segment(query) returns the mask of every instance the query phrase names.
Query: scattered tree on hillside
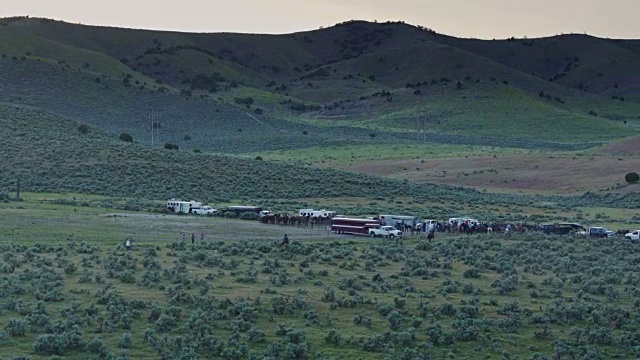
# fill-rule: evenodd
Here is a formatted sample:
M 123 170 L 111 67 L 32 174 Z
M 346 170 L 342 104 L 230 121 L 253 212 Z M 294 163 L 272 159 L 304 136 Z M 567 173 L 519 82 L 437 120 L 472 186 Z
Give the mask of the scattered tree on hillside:
M 180 147 L 176 144 L 169 143 L 165 143 L 164 148 L 166 149 L 173 150 L 171 149 L 178 150 L 179 148 Z
M 630 172 L 625 175 L 625 181 L 628 183 L 636 183 L 640 181 L 640 174 L 639 174 L 635 172 Z
M 238 104 L 245 105 L 249 106 L 253 104 L 253 100 L 252 97 L 247 97 L 245 98 L 234 98 L 234 102 Z
M 130 134 L 126 133 L 122 133 L 119 137 L 122 141 L 129 142 L 133 142 L 133 138 Z
M 217 83 L 226 82 L 225 78 L 221 76 L 219 72 L 215 72 L 209 76 L 201 73 L 194 76 L 191 80 L 191 90 L 208 90 L 209 92 L 213 92 L 217 91 L 219 87 Z
M 82 124 L 78 126 L 78 131 L 83 134 L 87 134 L 89 132 L 89 128 L 88 125 L 84 124 Z

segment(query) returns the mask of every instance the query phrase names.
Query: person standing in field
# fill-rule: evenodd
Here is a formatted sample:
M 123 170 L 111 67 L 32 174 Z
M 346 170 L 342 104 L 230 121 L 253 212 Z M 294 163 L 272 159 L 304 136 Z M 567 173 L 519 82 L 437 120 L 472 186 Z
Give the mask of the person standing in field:
M 128 251 L 131 249 L 131 240 L 127 238 L 125 244 L 127 252 Z
M 195 244 L 195 235 L 193 232 L 191 235 L 191 239 L 192 245 Z
M 287 246 L 289 243 L 289 239 L 287 234 L 285 234 L 279 246 Z

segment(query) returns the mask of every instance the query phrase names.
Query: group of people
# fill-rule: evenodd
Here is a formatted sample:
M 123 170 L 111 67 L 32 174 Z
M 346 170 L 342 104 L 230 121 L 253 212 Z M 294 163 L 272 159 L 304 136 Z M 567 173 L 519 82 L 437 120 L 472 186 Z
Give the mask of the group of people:
M 284 234 L 284 235 L 283 239 L 279 242 L 276 244 L 280 247 L 284 246 L 289 245 L 289 241 L 288 234 Z M 125 247 L 127 251 L 130 251 L 132 242 L 130 238 L 126 238 L 125 243 Z M 195 241 L 196 237 L 195 233 L 191 233 L 191 243 L 195 245 Z M 181 233 L 183 242 L 186 241 L 186 233 L 182 232 L 184 233 Z M 206 234 L 201 233 L 200 236 L 200 241 L 204 241 L 205 235 Z
M 195 244 L 195 241 L 196 237 L 195 233 L 191 233 L 191 243 L 194 244 Z M 181 233 L 182 237 L 182 242 L 185 242 L 186 240 L 186 233 L 183 232 Z M 201 242 L 204 241 L 205 235 L 206 234 L 202 233 L 200 235 L 200 240 Z

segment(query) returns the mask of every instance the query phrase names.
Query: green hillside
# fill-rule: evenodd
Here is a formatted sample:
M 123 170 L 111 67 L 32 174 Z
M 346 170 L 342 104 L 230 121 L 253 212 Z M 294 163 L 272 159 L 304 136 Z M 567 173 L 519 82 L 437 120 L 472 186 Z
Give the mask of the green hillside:
M 426 152 L 451 145 L 529 151 L 566 151 L 597 152 L 601 147 L 637 134 L 640 123 L 640 103 L 634 95 L 640 59 L 637 42 L 602 39 L 580 35 L 497 41 L 458 39 L 401 23 L 346 22 L 326 29 L 284 35 L 180 33 L 87 26 L 35 18 L 15 18 L 0 20 L 0 101 L 6 108 L 28 110 L 41 115 L 43 134 L 14 147 L 33 155 L 32 145 L 45 138 L 68 145 L 87 140 L 72 129 L 83 123 L 110 142 L 90 145 L 88 151 L 105 148 L 105 154 L 121 153 L 120 134 L 132 135 L 135 151 L 126 157 L 133 167 L 150 172 L 160 166 L 148 164 L 156 152 L 163 172 L 180 174 L 168 188 L 157 177 L 154 187 L 112 183 L 113 178 L 140 179 L 117 167 L 93 168 L 87 181 L 66 181 L 53 164 L 75 155 L 38 149 L 46 160 L 47 178 L 34 191 L 78 191 L 115 193 L 125 188 L 133 196 L 157 198 L 176 196 L 177 189 L 190 185 L 189 195 L 212 191 L 190 178 L 185 164 L 198 169 L 194 178 L 207 179 L 210 155 L 232 154 L 241 160 L 224 157 L 224 168 L 235 169 L 233 175 L 215 176 L 236 185 L 215 188 L 225 199 L 252 196 L 279 198 L 290 196 L 289 190 L 273 193 L 274 189 L 287 189 L 299 182 L 300 164 L 304 164 L 305 149 L 339 149 L 377 147 L 392 149 L 394 159 L 419 159 L 421 154 L 403 150 L 417 147 Z M 340 191 L 325 193 L 327 172 L 304 175 L 325 186 L 304 186 L 297 197 L 348 196 Z M 290 180 L 256 189 L 238 181 L 249 173 L 252 182 L 261 183 L 275 171 L 292 175 Z M 253 158 L 282 158 L 286 152 L 290 168 L 263 166 Z M 336 156 L 323 152 L 329 164 L 355 158 L 346 149 Z M 562 76 L 549 75 L 568 58 L 572 62 Z M 385 183 L 366 196 L 372 198 L 397 183 Z M 60 127 L 64 120 L 71 124 L 61 136 L 51 130 Z M 596 71 L 592 87 L 574 82 L 592 78 Z M 19 164 L 19 157 L 4 165 L 9 170 Z M 626 171 L 635 171 L 636 158 L 632 158 Z M 158 130 L 151 150 L 152 125 Z M 5 117 L 7 126 L 11 125 L 15 115 Z M 76 162 L 67 171 L 80 172 Z M 416 180 L 403 168 L 407 180 Z M 149 115 L 158 114 L 154 126 Z M 244 163 L 242 170 L 229 164 Z M 351 188 L 348 181 L 337 188 Z M 313 165 L 327 167 L 322 160 Z
M 518 206 L 538 206 L 544 209 L 548 203 L 562 202 L 566 206 L 640 207 L 640 198 L 637 193 L 621 195 L 597 194 L 569 197 L 533 196 L 485 193 L 460 187 L 414 183 L 327 169 L 312 168 L 301 164 L 161 149 L 153 149 L 146 145 L 124 142 L 106 131 L 91 127 L 87 133 L 80 132 L 78 122 L 35 109 L 0 103 L 0 128 L 4 130 L 3 150 L 0 158 L 3 168 L 0 178 L 0 194 L 15 189 L 19 177 L 24 191 L 61 193 L 66 192 L 101 195 L 115 198 L 164 199 L 172 197 L 195 198 L 218 202 L 239 201 L 272 204 L 274 208 L 285 207 L 276 201 L 299 199 L 292 206 L 304 205 L 313 199 L 357 198 L 360 205 L 355 207 L 338 202 L 332 205 L 337 209 L 348 209 L 349 213 L 366 213 L 396 208 L 411 212 L 420 213 L 429 205 L 430 212 L 435 213 L 467 208 L 464 204 L 468 203 L 478 213 L 496 215 L 483 204 L 494 203 Z M 369 202 L 365 207 L 360 201 Z
M 128 131 L 140 143 L 150 143 L 150 111 L 161 112 L 161 141 L 179 145 L 181 149 L 239 153 L 338 144 L 382 142 L 414 143 L 417 121 L 426 117 L 431 140 L 436 142 L 481 145 L 497 142 L 510 147 L 562 149 L 585 149 L 630 135 L 640 123 L 640 102 L 636 102 L 640 56 L 636 42 L 570 35 L 541 39 L 512 39 L 501 41 L 458 39 L 401 23 L 346 22 L 326 29 L 283 35 L 177 33 L 87 26 L 34 18 L 13 18 L 0 21 L 0 60 L 4 71 L 0 75 L 0 101 L 35 107 L 117 134 Z

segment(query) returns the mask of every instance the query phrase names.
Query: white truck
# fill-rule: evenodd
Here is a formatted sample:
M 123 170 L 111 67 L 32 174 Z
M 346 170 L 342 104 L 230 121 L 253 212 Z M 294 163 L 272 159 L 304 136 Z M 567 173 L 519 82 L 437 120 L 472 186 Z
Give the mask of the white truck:
M 369 231 L 369 236 L 374 237 L 388 237 L 390 238 L 401 237 L 403 236 L 403 232 L 394 228 L 395 227 L 389 226 L 379 226 L 381 227 L 374 228 L 370 228 Z
M 626 238 L 633 241 L 639 241 L 640 239 L 640 230 L 636 230 L 625 234 L 625 238 Z
M 215 214 L 219 211 L 218 210 L 209 206 L 203 206 L 196 208 L 192 208 L 192 213 L 198 215 L 202 215 Z

